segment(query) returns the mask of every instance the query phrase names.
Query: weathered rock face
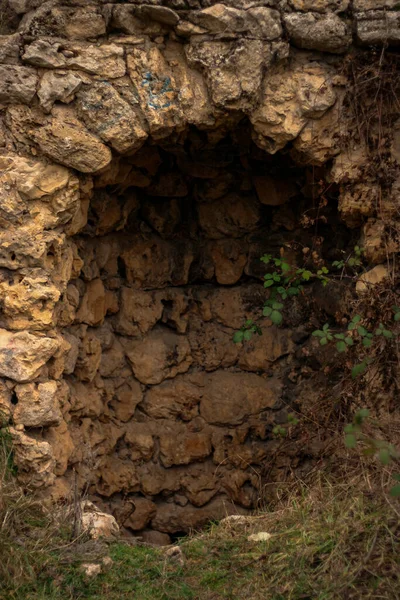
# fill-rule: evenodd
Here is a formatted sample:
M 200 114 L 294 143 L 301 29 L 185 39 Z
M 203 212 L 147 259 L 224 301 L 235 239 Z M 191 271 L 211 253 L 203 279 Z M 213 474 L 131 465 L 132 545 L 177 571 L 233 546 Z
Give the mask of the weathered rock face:
M 103 508 L 114 514 L 120 526 L 167 544 L 169 535 L 199 527 L 208 520 L 251 509 L 257 502 L 263 465 L 275 457 L 274 425 L 286 419 L 289 381 L 298 362 L 304 338 L 300 317 L 293 316 L 290 327 L 275 328 L 268 319 L 260 318 L 263 335 L 242 346 L 233 344 L 232 335 L 248 319 L 258 320 L 264 301 L 262 253 L 288 253 L 295 262 L 311 238 L 304 215 L 315 215 L 316 177 L 326 181 L 339 210 L 329 205 L 337 238 L 348 240 L 350 231 L 362 233 L 366 257 L 371 265 L 385 263 L 388 253 L 398 252 L 398 240 L 388 237 L 387 219 L 397 219 L 400 159 L 398 125 L 386 136 L 396 181 L 384 189 L 369 174 L 365 149 L 361 143 L 343 145 L 343 129 L 354 127 L 344 101 L 347 82 L 342 65 L 352 45 L 398 45 L 400 37 L 399 13 L 396 0 L 154 0 L 119 3 L 90 0 L 7 0 L 20 22 L 18 31 L 0 33 L 0 418 L 10 424 L 19 476 L 23 484 L 57 500 L 70 494 L 73 466 L 81 489 L 86 486 Z M 291 456 L 276 469 L 296 465 L 301 458 Z M 114 519 L 105 517 L 106 531 L 117 532 Z M 329 218 L 320 236 L 329 244 Z

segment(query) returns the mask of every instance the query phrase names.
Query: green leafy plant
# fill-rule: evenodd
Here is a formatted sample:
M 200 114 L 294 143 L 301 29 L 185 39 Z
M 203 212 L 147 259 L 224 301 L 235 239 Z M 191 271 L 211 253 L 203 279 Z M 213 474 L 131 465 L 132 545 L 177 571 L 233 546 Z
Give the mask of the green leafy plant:
M 270 254 L 265 254 L 260 259 L 265 265 L 272 266 L 275 270 L 264 275 L 264 288 L 268 289 L 269 295 L 263 307 L 263 316 L 270 318 L 274 325 L 280 325 L 283 321 L 283 316 L 284 302 L 292 297 L 297 296 L 303 291 L 305 284 L 315 280 L 320 280 L 325 287 L 328 282 L 328 278 L 329 270 L 324 266 L 315 273 L 306 268 L 298 268 L 292 265 L 283 258 L 278 258 L 274 257 Z M 250 326 L 245 326 L 235 333 L 233 340 L 237 343 L 251 339 L 253 333 L 259 333 L 252 321 Z
M 358 246 L 354 246 L 354 253 L 351 253 L 346 260 L 334 261 L 331 266 L 337 269 L 340 270 L 346 269 L 344 268 L 349 267 L 354 271 L 355 271 L 362 266 L 362 257 L 364 250 Z
M 379 462 L 382 466 L 386 466 L 399 459 L 399 453 L 393 445 L 386 441 L 373 438 L 364 433 L 363 427 L 370 414 L 368 409 L 362 408 L 354 415 L 352 423 L 345 426 L 344 430 L 346 447 L 350 449 L 355 449 L 360 442 L 363 446 L 362 453 L 366 456 L 376 457 Z M 388 491 L 392 497 L 400 497 L 400 474 L 394 474 L 393 478 L 397 483 Z
M 247 320 L 241 329 L 234 334 L 233 339 L 234 343 L 241 343 L 244 341 L 249 341 L 254 333 L 255 334 L 262 335 L 262 331 L 260 327 L 253 322 L 253 320 Z
M 381 322 L 375 330 L 367 329 L 362 323 L 363 319 L 361 315 L 355 314 L 349 323 L 346 330 L 341 332 L 335 333 L 330 329 L 327 322 L 321 330 L 315 330 L 312 335 L 319 338 L 319 342 L 322 346 L 326 345 L 330 342 L 335 342 L 336 350 L 340 353 L 345 353 L 352 345 L 362 345 L 363 348 L 368 349 L 372 347 L 375 339 L 381 336 L 389 340 L 394 338 L 394 333 Z M 354 379 L 365 372 L 372 361 L 370 357 L 365 357 L 362 361 L 356 364 L 352 367 L 351 374 Z M 400 310 L 394 314 L 400 314 Z

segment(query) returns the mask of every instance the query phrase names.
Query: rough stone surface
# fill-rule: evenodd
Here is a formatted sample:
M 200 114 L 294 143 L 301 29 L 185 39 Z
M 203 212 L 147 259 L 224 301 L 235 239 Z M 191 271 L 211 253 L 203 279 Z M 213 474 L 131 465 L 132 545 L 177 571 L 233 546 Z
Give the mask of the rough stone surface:
M 96 536 L 118 533 L 117 524 L 149 543 L 170 544 L 172 535 L 200 527 L 208 520 L 246 512 L 256 506 L 262 485 L 281 481 L 296 469 L 315 465 L 324 442 L 291 436 L 284 456 L 273 433 L 275 424 L 286 426 L 288 406 L 320 400 L 308 386 L 322 363 L 319 355 L 308 356 L 310 331 L 320 310 L 333 320 L 343 318 L 343 292 L 315 286 L 317 309 L 310 318 L 306 301 L 308 291 L 284 305 L 284 326 L 276 327 L 262 312 L 268 292 L 262 286 L 267 267 L 259 258 L 265 254 L 283 257 L 299 267 L 347 256 L 358 242 L 370 269 L 356 282 L 359 294 L 394 272 L 391 257 L 400 249 L 397 234 L 400 160 L 398 122 L 369 132 L 381 134 L 372 154 L 360 141 L 353 106 L 348 102 L 349 70 L 382 55 L 363 54 L 368 46 L 399 45 L 399 16 L 396 0 L 157 0 L 124 2 L 8 0 L 21 20 L 17 31 L 0 37 L 0 415 L 11 431 L 19 480 L 51 502 L 69 502 L 75 485 L 102 507 L 87 506 L 86 526 Z M 260 327 L 263 335 L 235 345 L 233 335 L 247 322 Z M 373 173 L 379 153 L 389 170 L 378 178 Z M 355 45 L 362 60 L 352 61 Z

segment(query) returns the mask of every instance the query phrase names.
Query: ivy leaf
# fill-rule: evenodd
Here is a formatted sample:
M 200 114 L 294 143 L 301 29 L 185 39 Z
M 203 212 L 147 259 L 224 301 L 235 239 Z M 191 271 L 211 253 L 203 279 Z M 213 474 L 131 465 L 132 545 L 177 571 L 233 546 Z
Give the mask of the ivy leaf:
M 359 326 L 358 328 L 357 326 L 357 331 L 360 336 L 365 337 L 368 333 L 367 328 L 366 330 L 363 326 Z
M 270 316 L 272 322 L 276 325 L 282 324 L 281 323 L 283 319 L 282 315 L 279 311 L 275 310 L 273 310 Z
M 248 321 L 247 319 L 244 325 L 245 327 L 249 327 L 253 324 L 253 320 L 249 319 Z
M 396 322 L 400 320 L 400 311 L 399 311 L 394 315 L 394 319 Z
M 272 312 L 272 308 L 271 308 L 267 306 L 265 308 L 264 306 L 263 312 L 263 316 L 268 317 L 270 316 Z
M 282 309 L 284 305 L 283 304 L 278 302 L 274 302 L 272 305 L 272 308 L 277 310 Z
M 285 262 L 283 262 L 282 261 L 281 268 L 283 272 L 286 272 L 290 271 L 291 268 L 289 264 Z
M 350 433 L 351 434 L 346 434 L 345 439 L 345 446 L 348 448 L 355 448 L 357 444 L 357 440 L 355 435 Z
M 383 332 L 382 332 L 384 337 L 388 339 L 392 339 L 394 337 L 392 332 L 388 330 L 383 330 Z
M 343 334 L 335 334 L 334 337 L 339 340 L 343 340 L 345 339 L 345 335 Z
M 242 331 L 236 331 L 233 337 L 233 342 L 236 343 L 241 343 L 243 340 L 244 336 L 244 332 Z
M 253 332 L 250 330 L 246 330 L 243 335 L 244 339 L 244 340 L 248 341 L 252 338 Z
M 327 337 L 324 337 L 320 339 L 320 345 L 327 345 L 328 341 Z
M 336 347 L 338 351 L 338 352 L 342 353 L 347 351 L 347 346 L 345 342 L 344 341 L 340 341 L 336 343 Z
M 309 271 L 307 270 L 303 270 L 305 271 L 302 273 L 302 277 L 305 281 L 309 281 L 312 275 L 313 274 Z
M 351 337 L 347 336 L 346 338 L 345 336 L 345 341 L 348 346 L 352 346 L 354 343 L 353 339 Z
M 317 330 L 313 332 L 312 335 L 316 337 L 325 337 L 325 333 L 324 332 L 320 330 Z
M 271 279 L 264 282 L 264 288 L 266 288 L 270 287 L 274 285 L 274 281 Z
M 365 372 L 367 368 L 367 364 L 365 360 L 363 361 L 357 365 L 354 366 L 351 372 L 352 378 L 354 379 Z
M 388 449 L 387 448 L 383 448 L 379 451 L 379 455 L 378 456 L 381 463 L 382 464 L 386 466 L 387 465 L 390 463 L 391 459 L 390 453 Z
M 344 427 L 344 432 L 348 434 L 354 432 L 354 428 L 353 424 L 349 424 Z
M 394 474 L 393 477 L 394 480 L 400 482 L 400 474 Z
M 366 348 L 370 348 L 372 345 L 372 339 L 368 338 L 364 338 L 362 341 L 364 347 Z
M 292 286 L 293 287 L 289 287 L 287 291 L 290 296 L 294 296 L 299 294 L 299 288 Z

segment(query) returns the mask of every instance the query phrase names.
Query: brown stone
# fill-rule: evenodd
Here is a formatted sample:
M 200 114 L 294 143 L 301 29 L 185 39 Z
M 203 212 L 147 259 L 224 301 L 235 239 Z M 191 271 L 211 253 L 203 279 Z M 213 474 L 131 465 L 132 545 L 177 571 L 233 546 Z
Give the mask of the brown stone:
M 294 345 L 291 339 L 291 335 L 290 331 L 272 326 L 268 327 L 266 323 L 260 323 L 262 331 L 262 336 L 254 336 L 250 341 L 245 343 L 240 354 L 238 364 L 240 368 L 246 371 L 257 371 L 261 372 L 266 371 L 270 368 L 272 363 L 286 355 L 291 353 L 294 349 Z
M 132 378 L 128 378 L 121 386 L 117 387 L 113 395 L 113 399 L 109 402 L 109 406 L 114 412 L 117 419 L 123 422 L 127 422 L 134 415 L 137 405 L 142 401 L 143 395 L 140 384 Z
M 45 363 L 54 355 L 59 346 L 59 341 L 48 337 L 40 337 L 26 332 L 12 333 L 0 328 L 0 375 L 14 380 L 20 382 L 30 381 L 36 377 Z
M 154 418 L 169 419 L 178 418 L 187 421 L 198 415 L 198 407 L 203 393 L 204 379 L 199 372 L 198 374 L 178 376 L 171 381 L 167 381 L 159 385 L 148 390 L 142 403 L 141 408 L 149 417 Z
M 171 544 L 171 539 L 169 535 L 152 529 L 148 530 L 141 531 L 139 537 L 143 543 L 156 546 L 167 546 Z
M 213 239 L 223 238 L 224 236 L 233 237 L 240 237 L 246 233 L 254 230 L 257 226 L 260 216 L 257 202 L 252 198 L 246 198 L 232 194 L 211 203 L 202 203 L 198 204 L 198 210 L 199 222 L 202 229 L 207 236 Z
M 101 279 L 95 279 L 88 283 L 78 311 L 76 315 L 77 321 L 85 323 L 89 325 L 99 325 L 103 320 L 106 314 L 105 299 L 105 289 Z
M 57 384 L 54 380 L 36 385 L 32 383 L 22 384 L 16 386 L 15 391 L 18 401 L 13 414 L 14 423 L 30 427 L 42 427 L 58 425 L 60 424 L 62 417 L 57 396 Z
M 156 505 L 152 501 L 145 498 L 136 497 L 132 499 L 132 501 L 134 508 L 133 512 L 130 515 L 127 520 L 124 521 L 123 525 L 134 531 L 138 531 L 144 529 L 155 515 L 156 513 Z
M 177 424 L 168 425 L 165 421 L 160 439 L 160 459 L 164 467 L 170 467 L 174 465 L 185 465 L 199 460 L 203 460 L 211 454 L 212 450 L 210 433 L 201 432 L 197 433 L 188 433 L 185 428 Z
M 242 423 L 251 415 L 256 415 L 265 410 L 272 408 L 280 398 L 281 384 L 274 378 L 267 379 L 251 374 L 224 372 L 217 372 L 208 376 L 208 380 L 200 406 L 200 414 L 207 422 L 220 425 L 238 425 Z
M 139 482 L 134 465 L 130 462 L 121 460 L 112 456 L 108 456 L 103 459 L 98 470 L 98 476 L 97 491 L 102 495 L 108 497 L 117 492 L 129 492 L 138 491 L 138 486 Z
M 169 533 L 175 533 L 179 531 L 189 532 L 191 530 L 199 529 L 211 520 L 219 520 L 231 514 L 246 514 L 246 510 L 240 507 L 234 506 L 226 496 L 220 496 L 201 508 L 196 508 L 190 505 L 183 507 L 178 506 L 174 504 L 162 504 L 157 507 L 157 513 L 150 524 L 157 530 Z
M 187 339 L 172 332 L 167 329 L 156 328 L 141 341 L 124 342 L 125 350 L 135 376 L 140 382 L 148 385 L 160 383 L 165 379 L 175 377 L 177 374 L 186 372 L 192 363 L 192 359 L 190 355 L 190 347 Z

